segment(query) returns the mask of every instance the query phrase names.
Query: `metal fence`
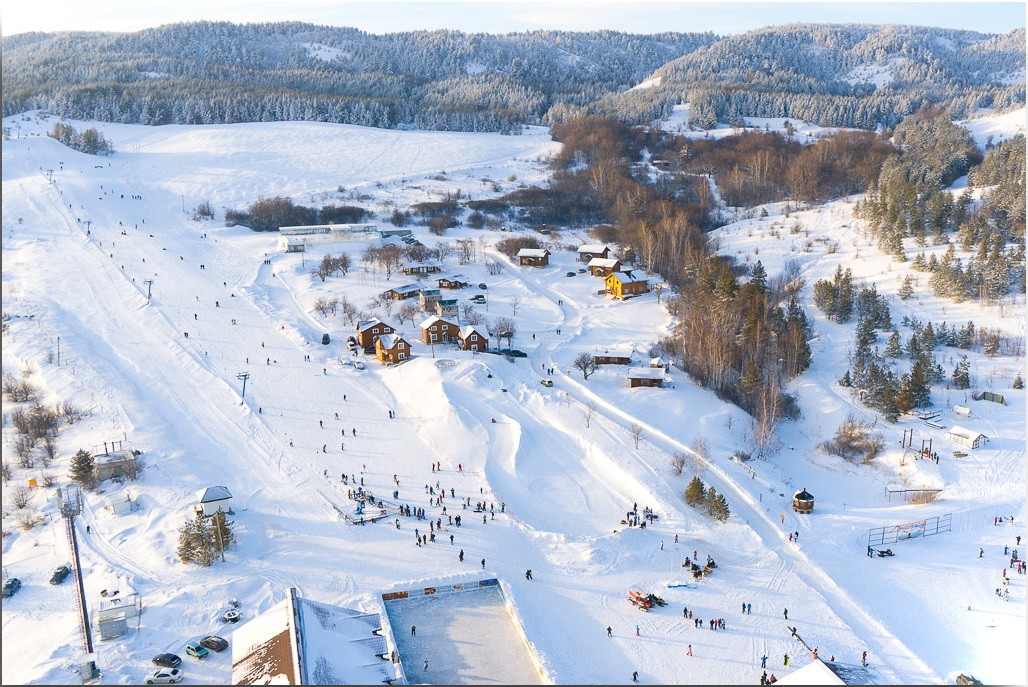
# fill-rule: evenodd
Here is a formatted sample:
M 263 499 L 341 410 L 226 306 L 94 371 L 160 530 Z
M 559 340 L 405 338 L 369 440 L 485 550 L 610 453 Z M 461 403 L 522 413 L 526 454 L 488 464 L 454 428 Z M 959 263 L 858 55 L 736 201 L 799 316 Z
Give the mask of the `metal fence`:
M 868 533 L 868 546 L 885 545 L 905 540 L 921 538 L 951 531 L 951 522 L 952 514 L 947 514 L 913 522 L 870 529 Z

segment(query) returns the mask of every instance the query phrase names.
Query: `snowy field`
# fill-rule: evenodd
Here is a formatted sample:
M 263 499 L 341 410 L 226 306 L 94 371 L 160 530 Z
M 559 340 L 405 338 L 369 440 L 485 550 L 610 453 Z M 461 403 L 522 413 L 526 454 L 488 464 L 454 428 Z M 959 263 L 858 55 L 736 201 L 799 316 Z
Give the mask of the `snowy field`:
M 68 683 L 81 656 L 72 584 L 48 585 L 50 571 L 70 558 L 51 490 L 32 489 L 27 509 L 11 505 L 12 489 L 49 477 L 65 486 L 71 455 L 116 439 L 142 452 L 140 478 L 87 495 L 78 524 L 87 602 L 92 608 L 105 588 L 142 594 L 144 613 L 124 638 L 96 644 L 104 683 L 138 684 L 154 656 L 211 633 L 232 637 L 219 615 L 234 597 L 245 620 L 276 604 L 293 585 L 308 599 L 382 613 L 381 593 L 479 573 L 482 559 L 504 587 L 547 676 L 554 683 L 623 683 L 635 669 L 646 684 L 756 684 L 762 654 L 778 678 L 809 660 L 785 627 L 791 625 L 822 654 L 853 665 L 867 649 L 874 682 L 893 684 L 943 683 L 966 671 L 989 683 L 1025 683 L 1025 576 L 1011 575 L 1008 602 L 993 593 L 1025 521 L 1025 400 L 1010 384 L 1025 363 L 1022 355 L 971 356 L 975 389 L 1005 394 L 1006 407 L 939 386 L 932 390 L 941 425 L 969 424 L 990 436 L 988 447 L 957 458 L 944 433 L 913 417 L 880 427 L 890 449 L 872 465 L 851 464 L 817 449 L 847 415 L 871 416 L 837 383 L 854 329 L 825 320 L 810 301 L 810 286 L 842 265 L 889 297 L 895 322 L 906 314 L 957 325 L 971 320 L 1024 339 L 1024 296 L 989 305 L 941 301 L 924 290 L 906 303 L 894 296 L 908 267 L 879 254 L 852 216 L 852 198 L 785 216 L 776 205 L 717 230 L 722 252 L 744 263 L 760 259 L 773 277 L 794 261 L 807 281 L 802 301 L 816 329 L 813 367 L 793 382 L 803 418 L 780 426 L 778 453 L 742 464 L 729 456 L 753 449 L 749 418 L 673 368 L 663 389 L 627 388 L 624 367 L 604 366 L 586 381 L 571 365 L 578 352 L 632 347 L 634 365 L 648 365 L 651 347 L 672 323 L 656 293 L 618 303 L 597 295 L 601 280 L 577 272 L 578 232 L 553 236 L 549 269 L 518 268 L 492 248 L 506 233 L 457 228 L 438 238 L 416 225 L 415 236 L 429 245 L 469 238 L 477 249 L 474 262 L 444 261 L 444 271 L 462 273 L 488 297 L 483 316 L 516 316 L 518 360 L 420 344 L 418 325 L 370 302 L 382 290 L 413 280 L 359 264 L 366 241 L 316 245 L 307 256 L 280 253 L 275 236 L 224 226 L 223 213 L 262 198 L 286 194 L 302 205 L 361 204 L 386 228 L 392 209 L 457 191 L 481 199 L 546 179 L 545 160 L 558 148 L 540 128 L 521 136 L 387 131 L 308 122 L 163 128 L 71 121 L 77 129 L 98 126 L 118 152 L 102 159 L 75 152 L 44 136 L 54 123 L 31 114 L 4 119 L 3 173 L 3 372 L 31 380 L 49 403 L 66 401 L 83 411 L 82 421 L 61 427 L 57 458 L 51 466 L 15 467 L 4 493 L 3 571 L 25 586 L 3 605 L 3 648 L 2 683 Z M 174 551 L 197 490 L 214 485 L 231 489 L 238 543 L 209 569 L 182 565 Z M 343 297 L 393 325 L 413 346 L 414 360 L 389 369 L 365 356 L 363 371 L 346 364 L 351 321 L 313 312 L 317 298 Z M 416 548 L 410 517 L 357 528 L 343 520 L 356 506 L 347 493 L 359 479 L 380 498 L 422 507 L 442 522 L 436 542 Z M 897 545 L 891 560 L 864 556 L 868 529 L 952 513 L 953 532 Z M 734 515 L 720 525 L 684 504 L 682 491 L 695 473 L 726 496 Z M 225 684 L 231 678 L 227 654 L 183 663 L 188 684 Z M 941 463 L 907 460 L 897 447 L 904 428 L 935 442 Z M 943 486 L 941 499 L 922 506 L 888 500 L 886 485 Z M 695 553 L 716 558 L 719 568 L 692 588 L 667 588 L 685 581 L 681 562 Z M 345 251 L 355 259 L 352 272 L 322 281 L 309 272 L 323 254 Z M 644 614 L 625 600 L 632 587 L 664 596 L 669 605 Z M 660 518 L 645 530 L 620 524 L 633 505 L 652 507 Z M 814 515 L 793 515 L 790 496 L 804 486 L 818 498 Z M 686 605 L 697 618 L 726 618 L 727 631 L 700 630 L 681 618 Z M 129 492 L 137 509 L 118 516 L 104 508 L 105 498 Z M 7 418 L 19 405 L 4 400 L 4 459 L 8 461 L 15 432 Z M 481 522 L 461 503 L 493 504 L 497 516 Z M 192 209 L 209 200 L 218 219 L 194 222 Z M 669 467 L 676 452 L 689 456 L 683 475 Z M 27 530 L 19 523 L 35 511 L 47 519 Z M 430 505 L 429 489 L 447 492 L 442 506 Z M 960 352 L 937 353 L 948 372 Z M 709 446 L 705 457 L 690 451 L 700 438 Z M 239 374 L 250 374 L 243 400 Z M 972 408 L 957 420 L 956 404 Z M 448 520 L 466 512 L 461 528 Z
M 384 602 L 385 610 L 393 629 L 399 655 L 409 683 L 448 684 L 501 684 L 518 685 L 541 684 L 539 673 L 506 605 L 499 587 L 494 585 L 464 592 L 417 596 Z M 416 626 L 416 636 L 408 630 Z

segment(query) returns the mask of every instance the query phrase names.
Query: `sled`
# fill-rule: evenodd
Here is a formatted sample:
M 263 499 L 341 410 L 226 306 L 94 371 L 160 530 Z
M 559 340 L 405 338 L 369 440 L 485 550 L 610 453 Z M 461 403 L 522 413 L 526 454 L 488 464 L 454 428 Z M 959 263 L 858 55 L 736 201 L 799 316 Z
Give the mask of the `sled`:
M 649 600 L 638 590 L 630 590 L 628 594 L 628 600 L 632 603 L 638 606 L 641 610 L 646 611 L 650 610 L 655 604 Z
M 695 584 L 681 583 L 679 584 L 668 584 L 666 588 L 673 589 L 683 588 L 696 589 L 697 587 Z

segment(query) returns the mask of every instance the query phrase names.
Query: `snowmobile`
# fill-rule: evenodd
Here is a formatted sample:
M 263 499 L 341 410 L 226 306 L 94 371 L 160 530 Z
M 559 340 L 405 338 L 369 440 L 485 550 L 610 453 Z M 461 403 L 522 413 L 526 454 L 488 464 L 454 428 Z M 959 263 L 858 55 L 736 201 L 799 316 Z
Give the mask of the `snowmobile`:
M 630 590 L 628 594 L 628 600 L 639 607 L 642 611 L 648 611 L 654 607 L 654 603 L 651 601 L 638 590 Z
M 882 557 L 894 556 L 893 550 L 889 549 L 882 550 L 877 550 L 877 556 Z
M 666 606 L 666 601 L 662 598 L 657 596 L 653 593 L 646 595 L 646 599 L 652 603 L 658 606 Z

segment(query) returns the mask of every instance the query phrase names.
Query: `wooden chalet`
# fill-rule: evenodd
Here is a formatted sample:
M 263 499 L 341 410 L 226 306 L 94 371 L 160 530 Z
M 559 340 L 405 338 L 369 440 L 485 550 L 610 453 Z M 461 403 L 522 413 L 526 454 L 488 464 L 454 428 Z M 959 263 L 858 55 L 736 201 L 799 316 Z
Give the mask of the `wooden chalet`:
M 470 325 L 465 325 L 459 329 L 459 343 L 461 349 L 471 351 L 484 351 L 488 350 L 488 337 L 480 330 L 474 326 Z
M 440 264 L 426 262 L 410 262 L 401 264 L 401 271 L 406 275 L 417 275 L 438 273 L 442 271 Z
M 629 388 L 641 387 L 662 387 L 664 378 L 664 371 L 661 369 L 646 367 L 631 368 L 628 372 Z
M 587 266 L 592 276 L 606 277 L 612 273 L 622 271 L 622 264 L 620 260 L 616 258 L 595 257 L 589 260 Z
M 649 281 L 645 276 L 639 273 L 631 271 L 623 271 L 610 273 L 605 279 L 605 285 L 607 294 L 620 299 L 643 294 L 649 292 Z
M 465 276 L 460 274 L 448 275 L 437 277 L 437 286 L 441 289 L 461 289 L 470 285 Z
M 544 267 L 548 265 L 550 252 L 546 249 L 522 248 L 517 255 L 520 266 Z
M 421 287 L 415 283 L 397 287 L 389 289 L 381 294 L 385 297 L 395 300 L 403 300 L 409 298 L 417 297 L 421 291 Z
M 608 350 L 594 354 L 594 361 L 596 365 L 630 365 L 632 352 L 631 350 Z
M 428 344 L 443 343 L 447 343 L 453 341 L 457 341 L 460 328 L 458 325 L 448 321 L 439 316 L 433 315 L 421 323 L 421 338 L 423 342 Z
M 394 328 L 382 322 L 377 318 L 373 318 L 370 320 L 358 321 L 356 325 L 356 336 L 359 347 L 365 348 L 374 345 L 376 337 L 387 335 L 395 332 Z
M 395 364 L 411 358 L 411 351 L 410 344 L 397 334 L 387 334 L 379 337 L 375 340 L 376 358 L 384 364 Z
M 578 259 L 582 262 L 588 263 L 595 258 L 608 258 L 610 251 L 608 246 L 600 244 L 587 244 L 578 247 Z

